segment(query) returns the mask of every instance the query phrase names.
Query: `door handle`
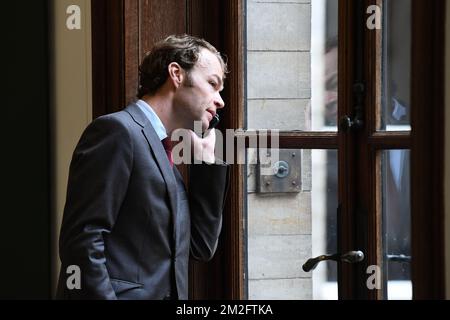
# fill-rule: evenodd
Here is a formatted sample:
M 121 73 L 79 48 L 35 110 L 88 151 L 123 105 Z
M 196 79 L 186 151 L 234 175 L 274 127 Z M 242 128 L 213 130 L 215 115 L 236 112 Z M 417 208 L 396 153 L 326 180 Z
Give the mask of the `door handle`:
M 305 272 L 309 272 L 315 269 L 318 264 L 323 261 L 330 260 L 338 262 L 355 263 L 361 262 L 364 258 L 364 255 L 362 251 L 350 251 L 344 254 L 340 254 L 338 253 L 330 255 L 323 255 L 313 258 L 309 259 L 303 264 L 302 268 Z
M 354 116 L 353 118 L 348 115 L 342 117 L 339 122 L 339 128 L 345 132 L 350 132 L 350 130 L 356 131 L 364 127 L 364 112 L 365 90 L 365 86 L 363 82 L 358 82 L 353 85 L 353 89 L 355 105 L 353 109 Z
M 350 116 L 346 115 L 340 119 L 339 125 L 340 129 L 346 132 L 348 132 L 351 130 L 357 130 L 363 127 L 363 121 L 360 119 L 356 117 L 353 120 Z

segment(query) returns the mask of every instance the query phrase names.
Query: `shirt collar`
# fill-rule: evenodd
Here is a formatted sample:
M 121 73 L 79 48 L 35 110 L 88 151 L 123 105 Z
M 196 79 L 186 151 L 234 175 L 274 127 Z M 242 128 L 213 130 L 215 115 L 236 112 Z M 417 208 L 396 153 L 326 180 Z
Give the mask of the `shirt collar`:
M 149 104 L 142 100 L 135 101 L 138 106 L 144 113 L 149 120 L 152 126 L 156 132 L 160 140 L 162 140 L 168 136 L 165 128 L 162 122 L 155 112 Z

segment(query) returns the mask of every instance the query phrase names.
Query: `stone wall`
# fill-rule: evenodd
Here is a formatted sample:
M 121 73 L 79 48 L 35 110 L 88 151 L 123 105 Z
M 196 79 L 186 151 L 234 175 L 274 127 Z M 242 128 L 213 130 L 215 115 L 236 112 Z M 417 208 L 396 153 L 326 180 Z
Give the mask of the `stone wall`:
M 303 0 L 275 1 L 265 1 L 247 0 L 247 128 L 254 129 L 311 130 L 311 60 L 310 56 L 311 30 L 311 2 Z M 301 266 L 311 255 L 311 150 L 298 150 L 302 157 L 301 178 L 301 193 L 287 194 L 260 194 L 255 192 L 255 165 L 248 164 L 247 241 L 248 273 L 246 277 L 248 281 L 248 299 L 312 299 L 312 286 L 311 273 L 304 273 Z M 256 150 L 249 148 L 248 155 L 249 163 L 255 163 Z

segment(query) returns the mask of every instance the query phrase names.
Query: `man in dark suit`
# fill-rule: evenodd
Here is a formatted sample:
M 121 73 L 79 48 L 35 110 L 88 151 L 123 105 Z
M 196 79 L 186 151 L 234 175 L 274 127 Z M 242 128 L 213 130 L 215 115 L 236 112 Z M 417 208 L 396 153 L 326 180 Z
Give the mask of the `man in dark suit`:
M 226 65 L 217 50 L 204 40 L 185 35 L 170 37 L 156 44 L 140 66 L 140 79 L 139 100 L 119 112 L 99 117 L 86 128 L 74 152 L 70 168 L 66 202 L 60 236 L 60 257 L 62 263 L 56 298 L 69 299 L 188 299 L 188 266 L 189 256 L 205 261 L 211 259 L 216 249 L 222 222 L 222 214 L 228 182 L 229 166 L 214 159 L 215 134 L 213 129 L 204 139 L 189 131 L 189 136 L 195 150 L 205 150 L 193 154 L 201 164 L 191 164 L 189 170 L 189 184 L 187 192 L 179 172 L 173 164 L 167 140 L 176 129 L 194 129 L 194 121 L 200 121 L 205 132 L 217 110 L 225 106 L 220 94 L 226 70 Z M 73 270 L 79 270 L 79 285 L 73 285 Z

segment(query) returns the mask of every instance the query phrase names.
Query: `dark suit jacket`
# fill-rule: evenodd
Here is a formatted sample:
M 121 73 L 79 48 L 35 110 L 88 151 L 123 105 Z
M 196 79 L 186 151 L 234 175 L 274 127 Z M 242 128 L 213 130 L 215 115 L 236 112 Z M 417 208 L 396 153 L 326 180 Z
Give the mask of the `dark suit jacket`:
M 171 168 L 164 149 L 150 122 L 136 104 L 132 104 L 122 111 L 100 117 L 91 123 L 84 132 L 74 152 L 70 168 L 67 195 L 59 242 L 60 257 L 62 263 L 56 298 L 65 299 L 162 299 L 171 294 L 173 298 L 188 299 L 188 268 L 189 252 L 195 258 L 206 261 L 211 259 L 216 249 L 222 222 L 222 214 L 228 182 L 229 166 L 213 164 L 190 165 L 189 194 L 176 167 Z M 68 289 L 66 283 L 71 274 L 66 272 L 70 265 L 79 265 L 81 273 L 81 289 Z

